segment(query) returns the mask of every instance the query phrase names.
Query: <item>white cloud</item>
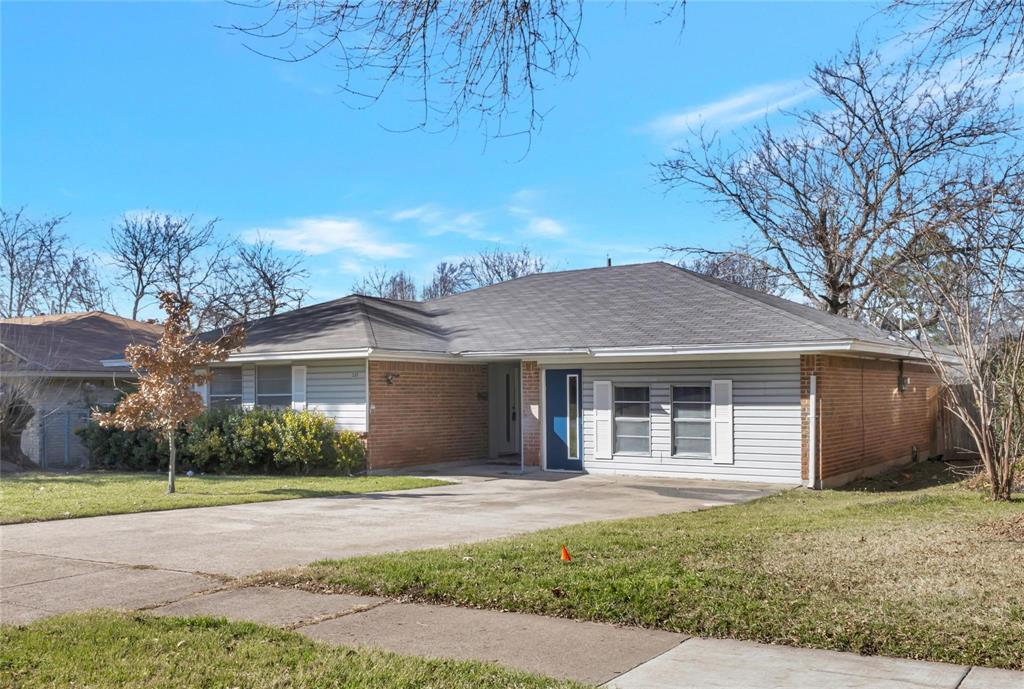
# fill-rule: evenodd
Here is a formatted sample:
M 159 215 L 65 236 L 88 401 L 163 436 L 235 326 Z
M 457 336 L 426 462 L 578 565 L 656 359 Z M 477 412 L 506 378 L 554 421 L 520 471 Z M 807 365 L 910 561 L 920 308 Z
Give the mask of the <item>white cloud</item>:
M 552 238 L 564 236 L 567 232 L 565 226 L 552 218 L 541 216 L 534 216 L 529 219 L 526 230 L 530 234 L 537 236 Z
M 687 133 L 692 129 L 702 124 L 733 125 L 741 124 L 793 105 L 809 98 L 815 91 L 799 81 L 786 81 L 757 85 L 719 100 L 692 107 L 680 112 L 661 116 L 648 123 L 644 129 L 660 136 L 669 137 Z
M 280 248 L 304 252 L 311 255 L 321 255 L 340 250 L 349 251 L 361 257 L 372 259 L 402 258 L 411 255 L 413 249 L 409 244 L 388 242 L 377 237 L 377 233 L 363 222 L 357 219 L 330 217 L 311 217 L 287 221 L 282 228 L 259 228 L 242 233 L 244 241 L 252 242 L 260 238 L 271 241 Z
M 402 210 L 395 212 L 391 215 L 391 220 L 398 222 L 413 220 L 425 222 L 434 222 L 441 218 L 442 214 L 441 208 L 434 204 L 425 204 L 417 207 Z
M 473 239 L 501 242 L 501 238 L 487 233 L 485 220 L 482 213 L 476 212 L 462 212 L 450 211 L 437 204 L 429 203 L 423 205 L 398 211 L 391 214 L 390 219 L 395 222 L 417 222 L 428 236 L 437 236 L 450 233 L 463 235 Z

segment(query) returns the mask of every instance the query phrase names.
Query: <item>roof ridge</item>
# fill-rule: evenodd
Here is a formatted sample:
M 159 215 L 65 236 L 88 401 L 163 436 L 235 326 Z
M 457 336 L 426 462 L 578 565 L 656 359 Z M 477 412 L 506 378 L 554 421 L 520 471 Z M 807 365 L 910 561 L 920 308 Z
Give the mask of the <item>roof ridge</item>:
M 353 295 L 363 316 L 363 321 L 367 334 L 368 345 L 372 348 L 377 348 L 378 344 L 375 332 L 372 324 L 372 320 L 366 307 L 365 300 L 365 295 Z
M 592 271 L 606 271 L 611 270 L 615 271 L 630 268 L 634 268 L 642 266 L 655 265 L 661 263 L 668 265 L 665 261 L 646 261 L 616 265 L 607 265 L 551 271 L 540 271 L 497 282 L 491 284 L 478 286 L 468 290 L 427 300 L 415 302 L 422 304 L 434 303 L 491 288 L 506 285 L 527 279 L 534 278 L 547 277 L 572 273 L 580 273 Z
M 659 261 L 665 265 L 678 271 L 687 276 L 705 283 L 750 302 L 765 306 L 792 320 L 807 324 L 818 331 L 834 337 L 837 333 L 827 327 L 812 320 L 787 311 L 776 305 L 770 304 L 744 292 L 748 290 L 756 292 L 760 295 L 768 297 L 772 296 L 753 289 L 730 283 L 726 285 L 724 280 L 712 276 L 704 275 L 665 261 Z M 804 306 L 788 300 L 784 300 L 798 306 Z M 733 287 L 739 288 L 739 290 L 730 289 Z

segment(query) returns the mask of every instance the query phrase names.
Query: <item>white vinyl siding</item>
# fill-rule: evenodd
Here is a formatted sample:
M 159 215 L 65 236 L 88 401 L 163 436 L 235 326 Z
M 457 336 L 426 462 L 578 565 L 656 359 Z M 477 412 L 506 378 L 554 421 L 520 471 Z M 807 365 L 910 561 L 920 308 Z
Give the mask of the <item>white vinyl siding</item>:
M 364 359 L 349 359 L 307 363 L 306 371 L 306 403 L 308 409 L 317 410 L 335 421 L 336 428 L 366 432 L 366 363 Z
M 801 446 L 799 358 L 793 357 L 765 360 L 620 363 L 583 363 L 584 469 L 596 473 L 650 474 L 789 483 L 799 483 Z M 716 464 L 708 455 L 673 455 L 672 386 L 709 386 L 719 380 L 732 381 L 732 464 Z M 600 459 L 600 452 L 595 454 L 595 407 L 594 390 L 596 381 L 608 381 L 615 386 L 645 386 L 650 388 L 651 422 L 651 453 L 614 453 L 610 459 Z

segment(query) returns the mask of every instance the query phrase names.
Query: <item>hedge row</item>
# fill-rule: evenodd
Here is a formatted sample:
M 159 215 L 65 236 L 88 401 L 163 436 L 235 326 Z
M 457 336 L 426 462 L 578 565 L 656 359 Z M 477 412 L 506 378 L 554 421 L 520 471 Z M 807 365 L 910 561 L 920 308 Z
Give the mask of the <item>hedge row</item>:
M 358 434 L 351 431 L 335 432 L 334 421 L 317 412 L 304 411 L 257 409 L 248 411 L 224 408 L 208 410 L 195 420 L 190 431 L 180 431 L 178 442 L 178 465 L 181 469 L 207 473 L 303 474 L 307 473 L 348 474 L 358 473 L 365 468 L 365 447 Z M 93 468 L 125 470 L 153 470 L 166 468 L 168 461 L 168 443 L 147 430 L 129 431 L 106 429 L 91 421 L 85 427 L 76 431 L 89 451 Z

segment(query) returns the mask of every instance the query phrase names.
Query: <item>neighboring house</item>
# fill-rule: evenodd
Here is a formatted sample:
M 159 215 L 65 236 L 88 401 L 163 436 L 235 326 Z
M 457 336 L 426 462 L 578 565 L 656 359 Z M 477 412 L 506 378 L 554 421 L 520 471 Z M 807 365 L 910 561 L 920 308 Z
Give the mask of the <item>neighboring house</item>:
M 366 433 L 370 471 L 441 462 L 507 457 L 556 470 L 835 485 L 930 452 L 934 444 L 934 376 L 909 347 L 876 328 L 661 263 L 538 274 L 423 303 L 351 296 L 249 323 L 245 348 L 217 367 L 212 382 L 203 392 L 208 404 L 316 409 L 334 419 L 336 426 Z
M 88 463 L 88 453 L 73 431 L 84 424 L 92 406 L 112 403 L 117 396 L 120 383 L 135 378 L 129 370 L 111 370 L 101 362 L 122 355 L 126 345 L 137 342 L 152 344 L 159 340 L 161 326 L 126 319 L 99 311 L 8 319 L 0 319 L 0 361 L 3 379 L 17 378 L 31 382 L 21 385 L 27 391 L 35 413 L 22 437 L 22 448 L 26 455 L 44 468 L 77 468 Z

